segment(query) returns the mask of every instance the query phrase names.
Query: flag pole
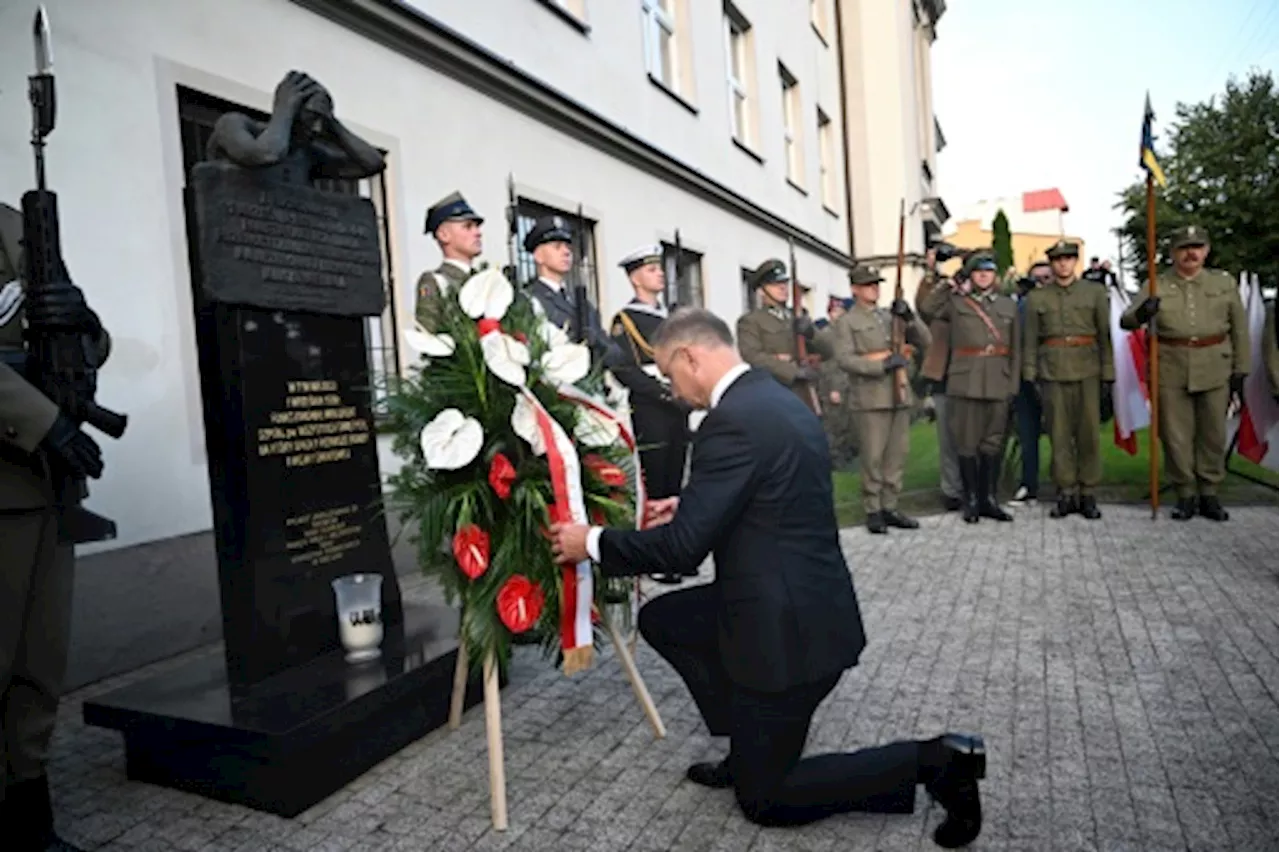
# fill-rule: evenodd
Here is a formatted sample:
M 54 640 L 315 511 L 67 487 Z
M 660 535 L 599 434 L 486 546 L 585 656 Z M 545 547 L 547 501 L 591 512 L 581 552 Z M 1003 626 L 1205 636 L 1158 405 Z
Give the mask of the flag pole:
M 1159 444 L 1159 353 L 1156 318 L 1152 317 L 1148 325 L 1150 414 L 1151 422 L 1148 435 L 1149 441 L 1149 466 L 1151 511 L 1153 521 L 1158 517 L 1160 473 Z M 1155 224 L 1156 212 L 1153 174 L 1148 170 L 1146 178 L 1146 225 L 1148 297 L 1155 298 L 1157 273 Z

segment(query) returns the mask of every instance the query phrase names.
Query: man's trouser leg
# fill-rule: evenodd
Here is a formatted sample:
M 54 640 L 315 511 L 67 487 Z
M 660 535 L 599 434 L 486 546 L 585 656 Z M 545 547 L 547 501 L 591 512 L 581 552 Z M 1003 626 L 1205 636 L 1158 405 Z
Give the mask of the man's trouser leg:
M 1081 496 L 1092 496 L 1101 479 L 1102 472 L 1100 442 L 1100 380 L 1093 378 L 1076 383 L 1078 404 L 1075 423 L 1075 440 L 1077 456 L 1077 478 Z
M 979 434 L 976 444 L 976 450 L 979 456 L 990 456 L 994 465 L 1004 447 L 1004 440 L 1008 424 L 1009 406 L 1005 400 L 982 400 L 977 412 L 977 427 Z
M 686 684 L 712 736 L 729 736 L 730 729 L 731 684 L 720 657 L 716 622 L 719 603 L 716 590 L 711 585 L 700 585 L 684 590 L 671 592 L 654 597 L 639 610 L 638 630 L 656 652 L 670 663 Z
M 948 404 L 948 418 L 952 444 L 958 458 L 974 456 L 978 455 L 978 447 L 985 430 L 985 421 L 983 401 L 965 398 L 952 397 Z
M 1031 384 L 1024 382 L 1016 400 L 1016 410 L 1018 437 L 1022 460 L 1021 484 L 1033 494 L 1038 493 L 1039 469 L 1039 442 L 1042 414 L 1040 406 Z
M 949 424 L 951 402 L 946 394 L 937 394 L 933 396 L 936 415 L 937 436 L 939 453 L 940 489 L 945 497 L 957 499 L 962 495 L 962 485 L 957 451 L 952 440 Z
M 1199 492 L 1202 496 L 1216 496 L 1220 484 L 1225 476 L 1227 435 L 1226 430 L 1226 411 L 1229 403 L 1230 389 L 1227 385 L 1191 395 L 1194 407 L 1195 427 L 1194 458 L 1196 479 Z
M 1078 406 L 1079 382 L 1062 382 L 1046 381 L 1043 385 L 1050 429 L 1051 449 L 1051 470 L 1054 481 L 1060 495 L 1075 495 L 1078 482 L 1078 458 L 1075 445 L 1076 430 L 1073 425 L 1078 412 L 1072 406 Z
M 835 753 L 800 759 L 814 711 L 839 681 L 838 676 L 773 694 L 733 687 L 731 749 L 729 767 L 738 804 L 750 821 L 767 826 L 801 825 L 844 812 L 912 813 L 914 809 L 919 757 L 918 742 L 898 742 L 850 753 Z
M 36 511 L 31 513 L 0 515 L 0 708 L 4 716 L 0 733 L 4 761 L 0 763 L 0 787 L 44 777 L 66 666 L 69 635 L 74 552 L 70 546 L 58 546 L 56 513 Z
M 864 510 L 868 515 L 882 510 L 882 500 L 884 460 L 893 411 L 857 411 L 855 416 L 859 445 L 859 452 Z
M 882 478 L 880 502 L 882 510 L 897 510 L 899 496 L 902 490 L 906 457 L 909 449 L 909 409 L 900 408 L 892 411 L 882 412 L 888 424 L 882 467 Z
M 1174 485 L 1178 498 L 1196 497 L 1196 485 L 1194 472 L 1195 450 L 1195 404 L 1191 396 L 1184 388 L 1162 385 L 1159 390 L 1159 414 L 1160 436 L 1164 452 L 1164 461 L 1169 480 Z

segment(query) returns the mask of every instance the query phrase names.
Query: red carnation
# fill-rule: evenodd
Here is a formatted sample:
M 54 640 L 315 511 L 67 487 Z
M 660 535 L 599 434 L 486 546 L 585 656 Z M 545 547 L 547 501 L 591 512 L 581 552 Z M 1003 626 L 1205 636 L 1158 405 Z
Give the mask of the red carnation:
M 491 332 L 500 331 L 501 327 L 499 320 L 490 318 L 483 318 L 477 321 L 477 330 L 480 338 Z
M 488 534 L 476 525 L 471 524 L 459 528 L 452 540 L 452 547 L 455 558 L 463 573 L 473 580 L 485 572 L 489 564 L 490 543 Z
M 496 607 L 501 621 L 512 633 L 523 633 L 535 625 L 541 616 L 544 600 L 542 589 L 522 575 L 517 574 L 510 577 L 499 590 L 496 597 Z
M 514 339 L 524 344 L 528 344 L 528 339 L 526 335 L 522 332 L 517 331 L 511 335 Z
M 627 481 L 625 473 L 616 465 L 609 462 L 598 455 L 590 454 L 583 457 L 583 465 L 606 485 L 613 487 L 623 487 Z
M 603 510 L 598 507 L 593 507 L 589 512 L 590 519 L 593 525 L 600 526 L 607 526 L 607 521 Z
M 497 453 L 492 460 L 488 475 L 488 482 L 501 499 L 505 500 L 509 497 L 513 485 L 517 478 L 515 468 L 503 453 Z

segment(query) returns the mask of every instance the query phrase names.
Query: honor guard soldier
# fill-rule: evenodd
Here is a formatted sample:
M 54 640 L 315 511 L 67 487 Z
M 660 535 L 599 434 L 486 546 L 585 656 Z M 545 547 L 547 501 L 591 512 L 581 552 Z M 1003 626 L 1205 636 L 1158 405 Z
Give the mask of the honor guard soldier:
M 655 245 L 637 249 L 622 259 L 619 265 L 626 273 L 636 296 L 617 313 L 611 324 L 612 338 L 622 355 L 609 369 L 630 392 L 631 416 L 648 498 L 657 499 L 678 496 L 681 490 L 689 441 L 688 422 L 690 407 L 675 398 L 668 382 L 656 365 L 650 340 L 669 312 L 659 299 L 665 288 L 662 248 Z M 681 583 L 679 575 L 654 575 L 655 580 L 670 584 Z
M 1079 246 L 1062 239 L 1046 251 L 1054 280 L 1026 294 L 1023 323 L 1022 379 L 1036 384 L 1048 422 L 1051 444 L 1051 470 L 1058 492 L 1057 504 L 1049 513 L 1055 519 L 1077 512 L 1091 520 L 1100 518 L 1094 491 L 1101 479 L 1100 432 L 1101 421 L 1100 398 L 1114 383 L 1114 362 L 1110 331 L 1110 304 L 1103 285 L 1076 277 Z
M 440 248 L 444 260 L 436 270 L 423 272 L 418 281 L 415 313 L 419 322 L 428 328 L 432 326 L 430 302 L 436 295 L 450 292 L 458 287 L 472 274 L 474 261 L 482 252 L 482 225 L 485 219 L 476 213 L 460 193 L 454 192 L 437 202 L 427 210 L 424 232 L 433 236 Z
M 1241 398 L 1245 378 L 1250 370 L 1250 341 L 1247 319 L 1236 282 L 1228 272 L 1204 267 L 1211 246 L 1205 229 L 1192 225 L 1175 231 L 1170 242 L 1174 265 L 1156 278 L 1156 296 L 1137 301 L 1121 317 L 1121 328 L 1137 329 L 1154 317 L 1160 351 L 1158 383 L 1159 431 L 1170 479 L 1178 491 L 1172 518 L 1185 521 L 1198 513 L 1215 521 L 1226 521 L 1229 516 L 1217 497 L 1217 489 L 1225 474 L 1226 424 L 1229 401 Z
M 926 378 L 946 381 L 949 404 L 948 425 L 958 457 L 964 494 L 963 519 L 974 524 L 982 517 L 1011 522 L 1012 517 L 999 506 L 997 495 L 999 461 L 1004 445 L 1010 402 L 1019 388 L 1020 377 L 1018 308 L 1015 302 L 996 288 L 997 264 L 989 253 L 977 253 L 964 263 L 964 273 L 972 288 L 967 294 L 937 286 L 928 296 L 927 312 L 933 319 L 933 345 L 946 347 L 946 369 L 941 373 L 925 373 Z
M 59 535 L 59 512 L 54 497 L 52 471 L 61 469 L 98 479 L 103 469 L 99 446 L 24 377 L 26 355 L 23 338 L 24 288 L 18 277 L 17 239 L 4 240 L 8 217 L 21 233 L 21 214 L 0 204 L 0 709 L 0 840 L 5 850 L 76 850 L 55 836 L 47 770 L 48 754 L 65 673 L 71 617 L 74 546 Z M 100 326 L 95 341 L 103 362 L 110 348 L 110 338 Z
M 835 325 L 853 307 L 853 299 L 831 295 L 829 299 L 827 319 L 815 321 L 815 326 L 820 326 L 815 337 L 815 348 L 832 353 L 823 359 L 820 364 L 819 393 L 825 430 L 827 434 L 833 467 L 843 470 L 853 459 L 856 454 L 856 440 L 847 405 L 848 389 L 848 378 L 835 359 Z
M 929 329 L 904 301 L 897 299 L 889 310 L 877 307 L 882 279 L 876 266 L 857 266 L 849 275 L 855 302 L 853 308 L 836 323 L 836 360 L 849 377 L 849 403 L 857 433 L 864 506 L 868 531 L 879 534 L 886 533 L 889 527 L 914 530 L 920 524 L 897 510 L 908 446 L 912 394 L 908 385 L 905 401 L 895 400 L 895 371 L 909 366 L 909 359 L 891 350 L 893 318 L 899 316 L 906 324 L 906 339 L 919 350 L 927 349 L 931 340 Z
M 574 265 L 572 236 L 562 216 L 551 216 L 537 220 L 524 239 L 524 249 L 531 253 L 536 265 L 536 279 L 528 284 L 527 291 L 534 299 L 534 306 L 549 322 L 565 331 L 573 340 L 583 342 L 591 349 L 593 360 L 610 367 L 622 355 L 602 327 L 598 311 L 588 298 L 585 306 L 586 316 L 586 329 L 578 329 L 578 308 L 575 302 L 577 297 L 565 279 Z
M 793 316 L 787 305 L 791 282 L 788 266 L 779 259 L 768 259 L 748 275 L 748 283 L 751 290 L 760 292 L 761 306 L 739 318 L 736 330 L 739 350 L 743 360 L 753 367 L 765 370 L 790 389 L 812 410 L 817 403 L 817 389 L 821 371 L 816 365 L 796 363 L 796 335 L 803 335 L 814 347 L 814 353 L 828 358 L 833 353 L 822 350 L 826 342 L 817 340 L 814 324 L 808 316 Z
M 922 372 L 944 375 L 943 381 L 933 381 L 929 393 L 932 398 L 939 455 L 940 488 L 943 507 L 947 512 L 964 508 L 963 489 L 958 456 L 952 440 L 949 419 L 950 406 L 945 383 L 945 341 L 934 344 L 924 359 Z M 935 245 L 926 250 L 925 258 L 926 270 L 915 296 L 915 308 L 924 322 L 932 327 L 934 319 L 929 310 L 930 297 L 936 288 L 962 289 L 968 286 L 962 268 L 955 280 L 940 275 L 937 270 L 938 250 Z M 937 368 L 931 371 L 929 367 L 935 360 Z

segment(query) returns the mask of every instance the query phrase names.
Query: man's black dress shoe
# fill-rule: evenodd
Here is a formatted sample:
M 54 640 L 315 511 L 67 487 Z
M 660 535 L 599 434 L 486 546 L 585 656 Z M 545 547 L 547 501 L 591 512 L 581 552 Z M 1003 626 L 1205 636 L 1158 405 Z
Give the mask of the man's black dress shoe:
M 1188 497 L 1184 498 L 1179 498 L 1171 513 L 1171 517 L 1175 520 L 1185 521 L 1194 517 L 1197 512 L 1197 500 L 1193 497 Z
M 944 764 L 936 776 L 925 784 L 926 792 L 946 810 L 947 816 L 935 831 L 933 837 L 936 844 L 945 848 L 958 848 L 968 844 L 978 837 L 982 826 L 982 814 L 978 781 L 985 777 L 986 761 L 984 740 L 980 736 L 949 733 L 938 739 L 944 755 Z
M 1057 503 L 1054 508 L 1050 510 L 1050 517 L 1056 519 L 1065 517 L 1077 511 L 1077 505 L 1075 496 L 1067 494 L 1060 494 L 1057 499 Z
M 1079 504 L 1079 513 L 1088 520 L 1095 520 L 1101 518 L 1101 513 L 1097 506 L 1096 499 L 1091 496 L 1081 496 Z
M 945 511 L 957 511 L 961 509 L 964 504 L 963 498 L 956 496 L 950 496 L 944 495 L 942 499 L 942 504 Z
M 718 762 L 707 762 L 694 764 L 689 767 L 686 773 L 688 779 L 700 785 L 715 789 L 724 789 L 732 786 L 732 781 L 726 759 Z
M 868 514 L 866 520 L 866 525 L 869 532 L 875 534 L 882 534 L 887 533 L 888 527 L 883 512 L 876 511 Z
M 1217 496 L 1213 495 L 1200 496 L 1199 503 L 1199 511 L 1202 516 L 1214 521 L 1223 522 L 1229 520 L 1229 514 L 1221 504 Z
M 919 529 L 919 522 L 895 510 L 885 510 L 880 514 L 887 526 L 903 529 Z

